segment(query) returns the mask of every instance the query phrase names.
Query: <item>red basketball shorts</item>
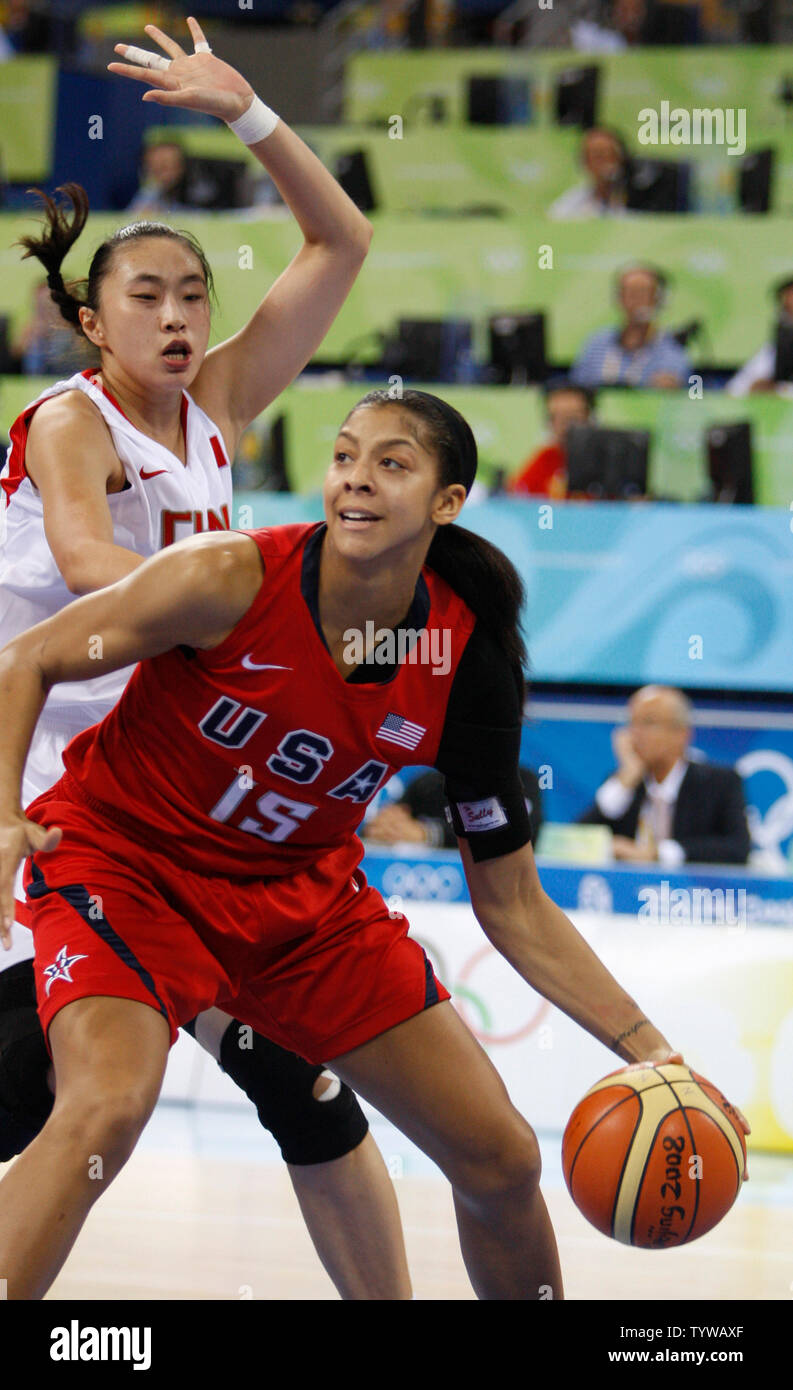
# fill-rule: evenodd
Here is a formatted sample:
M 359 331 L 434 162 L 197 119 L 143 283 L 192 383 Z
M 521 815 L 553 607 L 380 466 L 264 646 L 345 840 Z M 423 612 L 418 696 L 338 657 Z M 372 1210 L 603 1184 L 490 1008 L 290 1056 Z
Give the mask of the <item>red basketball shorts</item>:
M 420 945 L 407 936 L 408 922 L 401 914 L 391 917 L 380 894 L 370 887 L 357 866 L 361 847 L 356 839 L 319 858 L 311 867 L 282 878 L 253 881 L 206 876 L 180 864 L 176 843 L 160 851 L 139 845 L 83 801 L 71 798 L 62 781 L 37 800 L 27 813 L 39 823 L 63 828 L 62 842 L 52 854 L 39 853 L 26 862 L 25 879 L 35 944 L 35 968 L 40 1020 L 46 1036 L 52 1018 L 65 1005 L 86 996 L 111 996 L 144 1002 L 164 1015 L 174 1043 L 179 1026 L 214 1004 L 279 1044 L 315 1063 L 324 1063 L 450 996 L 435 976 Z

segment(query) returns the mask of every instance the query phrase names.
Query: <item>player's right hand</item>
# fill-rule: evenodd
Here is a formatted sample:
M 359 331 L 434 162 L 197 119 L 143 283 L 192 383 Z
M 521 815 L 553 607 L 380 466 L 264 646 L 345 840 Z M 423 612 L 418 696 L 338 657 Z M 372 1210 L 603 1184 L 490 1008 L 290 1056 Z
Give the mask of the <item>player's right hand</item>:
M 108 63 L 109 72 L 148 84 L 150 90 L 144 93 L 142 100 L 165 106 L 175 106 L 204 113 L 230 123 L 240 118 L 251 104 L 255 96 L 253 88 L 237 70 L 213 54 L 197 21 L 192 16 L 186 20 L 194 43 L 203 47 L 190 55 L 178 43 L 152 23 L 144 26 L 147 36 L 158 44 L 168 56 L 168 68 L 141 66 L 140 53 L 156 60 L 162 56 L 147 50 L 137 50 L 132 46 L 131 61 L 126 44 L 115 44 L 115 51 L 128 61 Z
M 630 728 L 625 725 L 614 730 L 612 736 L 612 747 L 618 763 L 618 770 L 623 779 L 637 785 L 643 778 L 647 769 L 645 764 L 636 752 Z
M 63 833 L 58 827 L 42 827 L 21 813 L 0 823 L 0 943 L 5 951 L 12 946 L 11 931 L 15 915 L 14 896 L 16 871 L 21 861 L 29 855 L 39 852 L 51 852 L 60 842 Z

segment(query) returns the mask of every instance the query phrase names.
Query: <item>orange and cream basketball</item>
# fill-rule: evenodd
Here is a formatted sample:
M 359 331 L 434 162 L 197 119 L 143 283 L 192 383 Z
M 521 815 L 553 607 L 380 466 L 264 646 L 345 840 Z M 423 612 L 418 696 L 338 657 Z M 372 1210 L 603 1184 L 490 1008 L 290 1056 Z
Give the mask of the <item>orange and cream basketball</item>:
M 683 1064 L 670 1064 L 618 1070 L 594 1084 L 575 1108 L 564 1133 L 562 1153 L 565 1182 L 578 1209 L 598 1230 L 627 1245 L 666 1250 L 692 1241 L 714 1227 L 732 1206 L 741 1187 L 746 1157 L 744 1137 L 735 1110 L 712 1084 Z

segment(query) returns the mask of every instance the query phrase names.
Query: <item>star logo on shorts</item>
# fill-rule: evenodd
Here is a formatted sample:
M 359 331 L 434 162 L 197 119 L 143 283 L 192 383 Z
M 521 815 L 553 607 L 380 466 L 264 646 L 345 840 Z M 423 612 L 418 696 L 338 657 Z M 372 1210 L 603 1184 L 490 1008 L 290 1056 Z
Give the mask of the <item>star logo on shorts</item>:
M 64 946 L 58 953 L 53 963 L 44 969 L 43 974 L 47 980 L 46 993 L 48 997 L 52 986 L 58 979 L 71 983 L 73 982 L 70 970 L 77 961 L 88 958 L 86 955 L 68 955 L 68 946 Z

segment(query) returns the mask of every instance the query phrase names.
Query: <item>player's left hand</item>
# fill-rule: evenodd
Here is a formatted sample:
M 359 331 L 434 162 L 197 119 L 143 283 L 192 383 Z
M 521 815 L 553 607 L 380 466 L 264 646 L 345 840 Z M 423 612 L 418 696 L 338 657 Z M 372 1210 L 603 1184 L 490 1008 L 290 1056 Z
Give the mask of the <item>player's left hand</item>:
M 620 861 L 641 862 L 645 863 L 654 861 L 658 856 L 647 847 L 628 837 L 615 835 L 612 838 L 612 852 L 614 859 Z
M 649 1049 L 643 1059 L 628 1065 L 624 1070 L 633 1070 L 652 1065 L 658 1066 L 663 1065 L 685 1065 L 682 1053 L 666 1048 L 661 1047 L 654 1049 Z
M 128 61 L 107 64 L 110 71 L 148 84 L 153 89 L 144 93 L 142 100 L 199 111 L 232 123 L 241 117 L 251 104 L 255 94 L 249 83 L 231 66 L 210 52 L 199 23 L 192 16 L 186 20 L 197 51 L 191 55 L 154 24 L 146 24 L 145 31 L 168 55 L 167 60 L 152 51 L 116 44 L 114 50 Z
M 669 1064 L 686 1065 L 680 1052 L 665 1051 L 661 1049 L 657 1049 L 646 1056 L 645 1060 L 628 1065 L 624 1070 L 635 1070 L 651 1065 L 659 1066 Z M 742 1112 L 733 1103 L 729 1102 L 730 1108 L 743 1131 L 744 1135 L 748 1136 L 751 1132 L 751 1127 Z M 748 1170 L 745 1165 L 743 1175 L 743 1180 L 748 1181 Z

